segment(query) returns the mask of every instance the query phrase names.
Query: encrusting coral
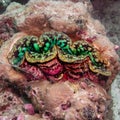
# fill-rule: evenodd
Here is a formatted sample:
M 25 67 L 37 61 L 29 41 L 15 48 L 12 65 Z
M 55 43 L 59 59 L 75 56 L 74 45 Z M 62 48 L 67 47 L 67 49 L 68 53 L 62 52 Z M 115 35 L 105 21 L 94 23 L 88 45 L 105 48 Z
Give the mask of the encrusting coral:
M 4 16 L 2 20 L 0 20 L 0 45 L 1 47 L 2 43 L 9 39 L 9 38 L 13 36 L 13 34 L 14 34 L 18 31 L 15 21 L 15 19 L 11 17 L 5 17 L 4 19 Z
M 23 119 L 27 120 L 31 120 L 33 119 L 38 120 L 45 120 L 41 118 L 41 119 L 40 118 L 38 114 L 34 114 L 34 117 L 32 113 L 34 112 L 29 112 L 27 109 L 27 107 L 28 105 L 24 107 L 24 104 L 22 100 L 9 86 L 6 82 L 0 79 L 0 84 L 1 82 L 0 87 L 0 120 L 20 120 L 18 119 L 25 120 Z
M 31 82 L 25 86 L 25 91 L 28 95 L 29 98 L 31 98 L 32 102 L 37 110 L 39 110 L 40 114 L 42 114 L 43 118 L 49 119 L 51 120 L 55 119 L 55 120 L 59 119 L 70 120 L 94 120 L 99 119 L 97 120 L 102 120 L 105 118 L 104 113 L 106 112 L 107 104 L 110 98 L 109 97 L 104 89 L 98 85 L 93 83 L 86 79 L 82 79 L 81 81 L 76 83 L 72 83 L 68 81 L 64 82 L 59 82 L 52 84 L 48 81 L 39 81 Z

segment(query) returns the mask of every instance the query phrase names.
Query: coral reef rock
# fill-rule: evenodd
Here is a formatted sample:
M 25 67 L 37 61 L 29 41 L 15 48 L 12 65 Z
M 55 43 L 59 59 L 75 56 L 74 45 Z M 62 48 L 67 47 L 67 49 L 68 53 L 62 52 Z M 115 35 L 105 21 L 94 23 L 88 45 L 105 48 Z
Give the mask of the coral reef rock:
M 23 102 L 21 98 L 17 95 L 15 94 L 11 88 L 8 87 L 10 86 L 5 86 L 5 82 L 1 80 L 0 79 L 1 84 L 0 89 L 0 120 L 20 120 L 18 119 L 25 120 L 34 120 L 32 119 L 39 120 L 44 120 L 38 116 L 40 115 L 35 114 L 33 115 L 31 115 L 25 111 Z
M 12 116 L 16 116 L 19 118 L 13 118 L 19 120 L 19 119 L 32 120 L 32 119 L 39 120 L 105 120 L 108 106 L 110 99 L 106 90 L 110 88 L 112 82 L 116 76 L 120 69 L 119 58 L 115 50 L 115 46 L 108 38 L 104 27 L 99 20 L 92 18 L 90 13 L 92 10 L 92 5 L 89 1 L 85 0 L 30 0 L 27 4 L 23 5 L 14 2 L 9 5 L 6 10 L 5 13 L 0 15 L 0 23 L 3 27 L 0 27 L 0 41 L 4 41 L 0 49 L 0 79 L 6 83 L 1 85 L 6 89 L 0 88 L 1 92 L 1 96 L 5 93 L 8 97 L 12 92 L 8 93 L 6 88 L 7 84 L 11 89 L 16 90 L 22 102 L 20 104 L 16 97 L 17 102 L 18 101 L 17 105 L 13 105 L 9 100 L 7 105 L 10 104 L 10 108 L 1 111 L 2 118 L 3 120 L 5 114 L 9 120 Z M 24 103 L 21 97 L 25 99 L 25 101 L 29 100 L 30 103 L 23 106 L 23 102 Z M 24 108 L 25 112 L 19 106 L 19 104 Z M 15 24 L 12 20 L 14 17 Z M 0 104 L 4 104 L 3 100 Z
M 97 120 L 95 119 L 103 120 L 105 117 L 104 112 L 105 114 L 108 103 L 110 99 L 106 92 L 103 88 L 98 85 L 93 83 L 88 80 L 82 80 L 82 81 L 77 83 L 73 83 L 66 81 L 67 82 L 62 82 L 54 83 L 54 85 L 47 81 L 35 82 L 31 82 L 26 86 L 25 91 L 26 93 L 32 101 L 32 102 L 37 110 L 39 110 L 43 117 L 46 118 L 53 119 L 78 120 L 76 119 L 83 120 Z

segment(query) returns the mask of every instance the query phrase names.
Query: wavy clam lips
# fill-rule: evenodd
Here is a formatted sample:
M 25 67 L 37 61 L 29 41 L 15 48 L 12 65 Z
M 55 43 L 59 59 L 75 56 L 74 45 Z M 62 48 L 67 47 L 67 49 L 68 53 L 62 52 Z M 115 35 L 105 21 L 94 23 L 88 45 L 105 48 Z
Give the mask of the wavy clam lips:
M 84 74 L 88 71 L 89 71 L 87 63 L 88 62 L 87 59 L 86 60 L 81 63 L 82 62 L 79 63 L 65 64 L 65 69 L 66 69 L 64 77 L 70 81 L 77 81 L 84 77 Z
M 40 67 L 43 72 L 48 75 L 54 76 L 62 72 L 63 68 L 63 67 L 60 62 L 56 59 L 55 59 L 51 61 L 43 64 L 39 64 Z
M 27 62 L 25 60 L 22 65 L 19 66 L 21 67 L 23 71 L 25 71 L 26 76 L 30 79 L 32 80 L 35 79 L 37 80 L 45 77 L 44 76 L 43 74 L 37 66 L 31 65 Z

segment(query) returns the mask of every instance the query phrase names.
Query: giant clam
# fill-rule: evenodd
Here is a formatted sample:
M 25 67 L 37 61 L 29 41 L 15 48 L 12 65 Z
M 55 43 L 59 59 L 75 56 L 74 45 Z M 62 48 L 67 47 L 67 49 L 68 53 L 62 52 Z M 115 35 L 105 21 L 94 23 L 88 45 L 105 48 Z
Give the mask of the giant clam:
M 87 78 L 91 80 L 100 84 L 105 85 L 105 83 L 108 78 L 111 74 L 111 72 L 109 69 L 109 62 L 105 59 L 102 58 L 100 52 L 90 43 L 84 40 L 79 40 L 79 39 L 74 42 L 73 42 L 69 36 L 61 32 L 53 31 L 49 31 L 51 32 L 46 32 L 41 35 L 39 36 L 41 37 L 33 36 L 26 36 L 18 40 L 14 45 L 12 49 L 9 53 L 8 55 L 8 59 L 9 63 L 15 66 L 29 74 L 29 73 L 33 75 L 33 77 L 37 80 L 44 78 L 53 82 L 60 80 L 68 80 L 73 82 L 80 81 L 82 77 L 83 78 Z M 35 73 L 37 70 L 37 76 Z M 104 77 L 105 79 L 100 79 Z M 94 77 L 92 76 L 96 76 L 96 78 Z

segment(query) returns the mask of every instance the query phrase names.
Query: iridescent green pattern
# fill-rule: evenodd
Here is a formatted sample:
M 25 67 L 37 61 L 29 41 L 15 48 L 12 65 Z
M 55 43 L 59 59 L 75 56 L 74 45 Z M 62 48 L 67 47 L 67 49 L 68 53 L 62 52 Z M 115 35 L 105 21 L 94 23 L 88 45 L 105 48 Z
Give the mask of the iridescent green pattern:
M 35 36 L 27 36 L 23 38 L 22 38 L 15 43 L 12 50 L 11 51 L 8 56 L 8 59 L 11 64 L 19 66 L 24 60 L 25 58 L 28 62 L 33 63 L 41 63 L 41 64 L 49 61 L 57 57 L 58 57 L 59 60 L 66 63 L 71 63 L 81 61 L 86 59 L 89 58 L 89 63 L 88 61 L 89 67 L 93 72 L 97 72 L 104 75 L 109 76 L 110 74 L 111 73 L 107 70 L 108 66 L 108 62 L 100 58 L 100 54 L 99 53 L 91 44 L 87 42 L 82 40 L 72 43 L 72 41 L 68 36 L 63 33 L 59 32 L 46 32 L 39 37 L 41 38 L 39 38 Z

